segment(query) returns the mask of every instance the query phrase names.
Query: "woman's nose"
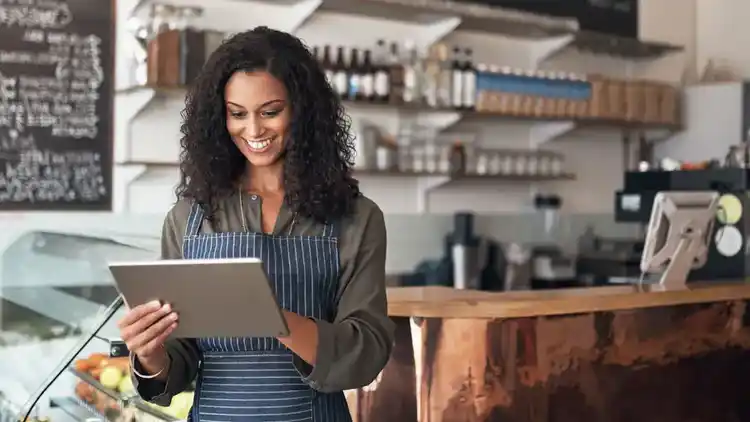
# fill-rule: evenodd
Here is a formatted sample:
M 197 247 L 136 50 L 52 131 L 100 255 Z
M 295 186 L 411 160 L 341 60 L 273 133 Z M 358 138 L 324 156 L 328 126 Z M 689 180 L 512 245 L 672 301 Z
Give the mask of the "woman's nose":
M 253 140 L 258 138 L 262 135 L 263 131 L 262 125 L 260 123 L 259 119 L 255 118 L 247 119 L 246 124 L 244 128 L 244 137 L 249 140 Z

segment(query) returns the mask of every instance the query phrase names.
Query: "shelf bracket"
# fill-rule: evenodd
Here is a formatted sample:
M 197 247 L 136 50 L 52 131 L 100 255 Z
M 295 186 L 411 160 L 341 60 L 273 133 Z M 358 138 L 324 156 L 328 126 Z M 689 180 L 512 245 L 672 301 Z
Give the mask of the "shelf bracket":
M 419 35 L 417 39 L 417 42 L 422 49 L 426 49 L 446 36 L 451 33 L 459 26 L 462 21 L 460 17 L 443 17 L 426 24 L 418 31 Z
M 569 34 L 558 36 L 557 37 L 547 38 L 533 42 L 530 53 L 530 69 L 536 69 L 547 60 L 560 52 L 572 43 L 575 35 Z
M 418 177 L 416 182 L 417 184 L 417 209 L 419 213 L 429 213 L 429 192 L 441 186 L 446 184 L 451 180 L 450 176 L 437 175 L 435 176 L 428 176 Z
M 530 141 L 529 147 L 532 149 L 537 149 L 542 145 L 571 131 L 575 128 L 575 123 L 571 121 L 561 121 L 557 122 L 550 121 L 546 122 L 535 123 L 531 128 L 529 137 Z
M 294 33 L 302 27 L 321 5 L 323 0 L 301 0 L 289 8 L 288 13 L 286 13 L 286 28 L 282 28 L 287 32 Z
M 127 162 L 130 158 L 131 152 L 130 147 L 131 143 L 130 130 L 132 122 L 148 105 L 155 98 L 155 90 L 148 88 L 135 88 L 124 91 L 117 92 L 115 96 L 114 112 L 114 155 L 115 163 Z
M 427 112 L 419 112 L 416 118 L 417 124 L 435 129 L 439 132 L 444 131 L 459 122 L 463 116 L 461 112 L 445 111 L 429 111 Z
M 140 164 L 117 164 L 114 166 L 113 179 L 113 185 L 114 189 L 113 194 L 113 213 L 129 212 L 129 186 L 147 171 L 147 166 Z

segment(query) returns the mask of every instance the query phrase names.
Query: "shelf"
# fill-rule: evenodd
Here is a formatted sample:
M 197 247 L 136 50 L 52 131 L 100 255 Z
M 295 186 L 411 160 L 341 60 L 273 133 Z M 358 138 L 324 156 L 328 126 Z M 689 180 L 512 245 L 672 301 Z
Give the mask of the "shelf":
M 521 38 L 546 38 L 575 32 L 578 27 L 576 20 L 541 16 L 530 13 L 480 5 L 471 5 L 442 0 L 324 0 L 318 10 L 390 20 L 429 24 L 452 18 L 459 18 L 461 22 L 456 29 L 482 32 Z
M 208 2 L 204 0 L 125 0 L 129 5 L 121 9 L 121 13 L 125 11 L 125 16 L 133 16 L 147 22 L 151 5 L 156 4 L 167 4 L 178 7 L 200 7 L 204 13 L 194 21 L 194 26 L 201 29 L 216 30 L 229 33 L 247 30 L 257 26 L 263 25 L 286 32 L 295 32 L 318 8 L 322 0 L 287 0 L 281 1 L 259 0 L 212 0 Z
M 512 174 L 508 175 L 476 174 L 450 175 L 438 173 L 422 172 L 400 171 L 368 170 L 355 170 L 355 175 L 387 177 L 436 178 L 447 179 L 446 183 L 457 181 L 468 180 L 504 181 L 511 182 L 533 182 L 556 181 L 575 180 L 575 175 L 570 173 L 562 173 L 555 175 L 518 175 Z
M 570 46 L 580 51 L 598 55 L 605 55 L 636 59 L 653 59 L 684 50 L 684 48 L 679 46 L 663 43 L 641 41 L 636 39 L 620 37 L 589 31 L 583 31 L 576 33 Z
M 417 199 L 417 206 L 418 212 L 423 213 L 429 212 L 429 205 L 428 196 L 431 191 L 452 182 L 456 182 L 472 180 L 478 180 L 504 182 L 546 182 L 572 180 L 576 179 L 574 174 L 565 173 L 554 175 L 481 175 L 477 174 L 449 175 L 437 173 L 421 172 L 392 171 L 370 170 L 355 170 L 355 176 L 360 175 L 377 177 L 412 178 L 416 179 Z
M 378 109 L 386 109 L 417 113 L 458 113 L 464 118 L 481 118 L 490 120 L 538 123 L 559 122 L 569 122 L 580 127 L 626 129 L 641 130 L 659 129 L 677 132 L 683 129 L 682 124 L 676 124 L 652 122 L 643 122 L 597 118 L 580 118 L 544 116 L 531 116 L 504 114 L 489 112 L 430 107 L 418 104 L 398 104 L 358 101 L 344 99 L 342 103 L 348 107 L 358 107 Z M 135 86 L 116 91 L 123 95 L 137 95 L 141 92 L 161 93 L 167 95 L 184 95 L 185 87 L 166 87 Z

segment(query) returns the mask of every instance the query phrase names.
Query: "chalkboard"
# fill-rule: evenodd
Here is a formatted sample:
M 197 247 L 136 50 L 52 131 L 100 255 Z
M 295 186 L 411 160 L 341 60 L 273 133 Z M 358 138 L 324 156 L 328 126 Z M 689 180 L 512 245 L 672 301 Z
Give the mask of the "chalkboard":
M 112 153 L 114 50 L 115 31 L 113 0 L 0 0 L 0 210 L 110 210 L 112 201 Z

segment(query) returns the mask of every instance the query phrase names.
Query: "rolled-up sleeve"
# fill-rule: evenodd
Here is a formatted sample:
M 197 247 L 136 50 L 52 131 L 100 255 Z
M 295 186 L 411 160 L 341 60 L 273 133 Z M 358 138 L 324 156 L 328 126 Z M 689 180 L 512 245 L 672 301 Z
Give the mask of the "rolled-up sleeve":
M 163 406 L 168 406 L 174 396 L 186 390 L 197 376 L 201 355 L 197 343 L 194 339 L 170 339 L 164 344 L 169 358 L 169 363 L 166 382 L 153 379 L 140 378 L 131 368 L 131 379 L 140 397 L 147 401 Z M 182 259 L 181 242 L 187 216 L 183 209 L 185 204 L 178 203 L 168 214 L 163 225 L 161 244 L 161 259 Z M 144 373 L 137 359 L 133 357 L 134 366 L 136 371 Z
M 353 251 L 351 262 L 342 268 L 336 316 L 333 321 L 316 320 L 319 335 L 316 358 L 316 364 L 312 366 L 295 356 L 295 365 L 305 381 L 314 389 L 324 392 L 342 391 L 366 386 L 374 380 L 388 361 L 393 345 L 394 326 L 387 314 L 387 304 L 385 282 L 385 267 L 387 236 L 383 212 L 373 203 L 367 213 L 347 235 L 347 244 L 341 246 Z

